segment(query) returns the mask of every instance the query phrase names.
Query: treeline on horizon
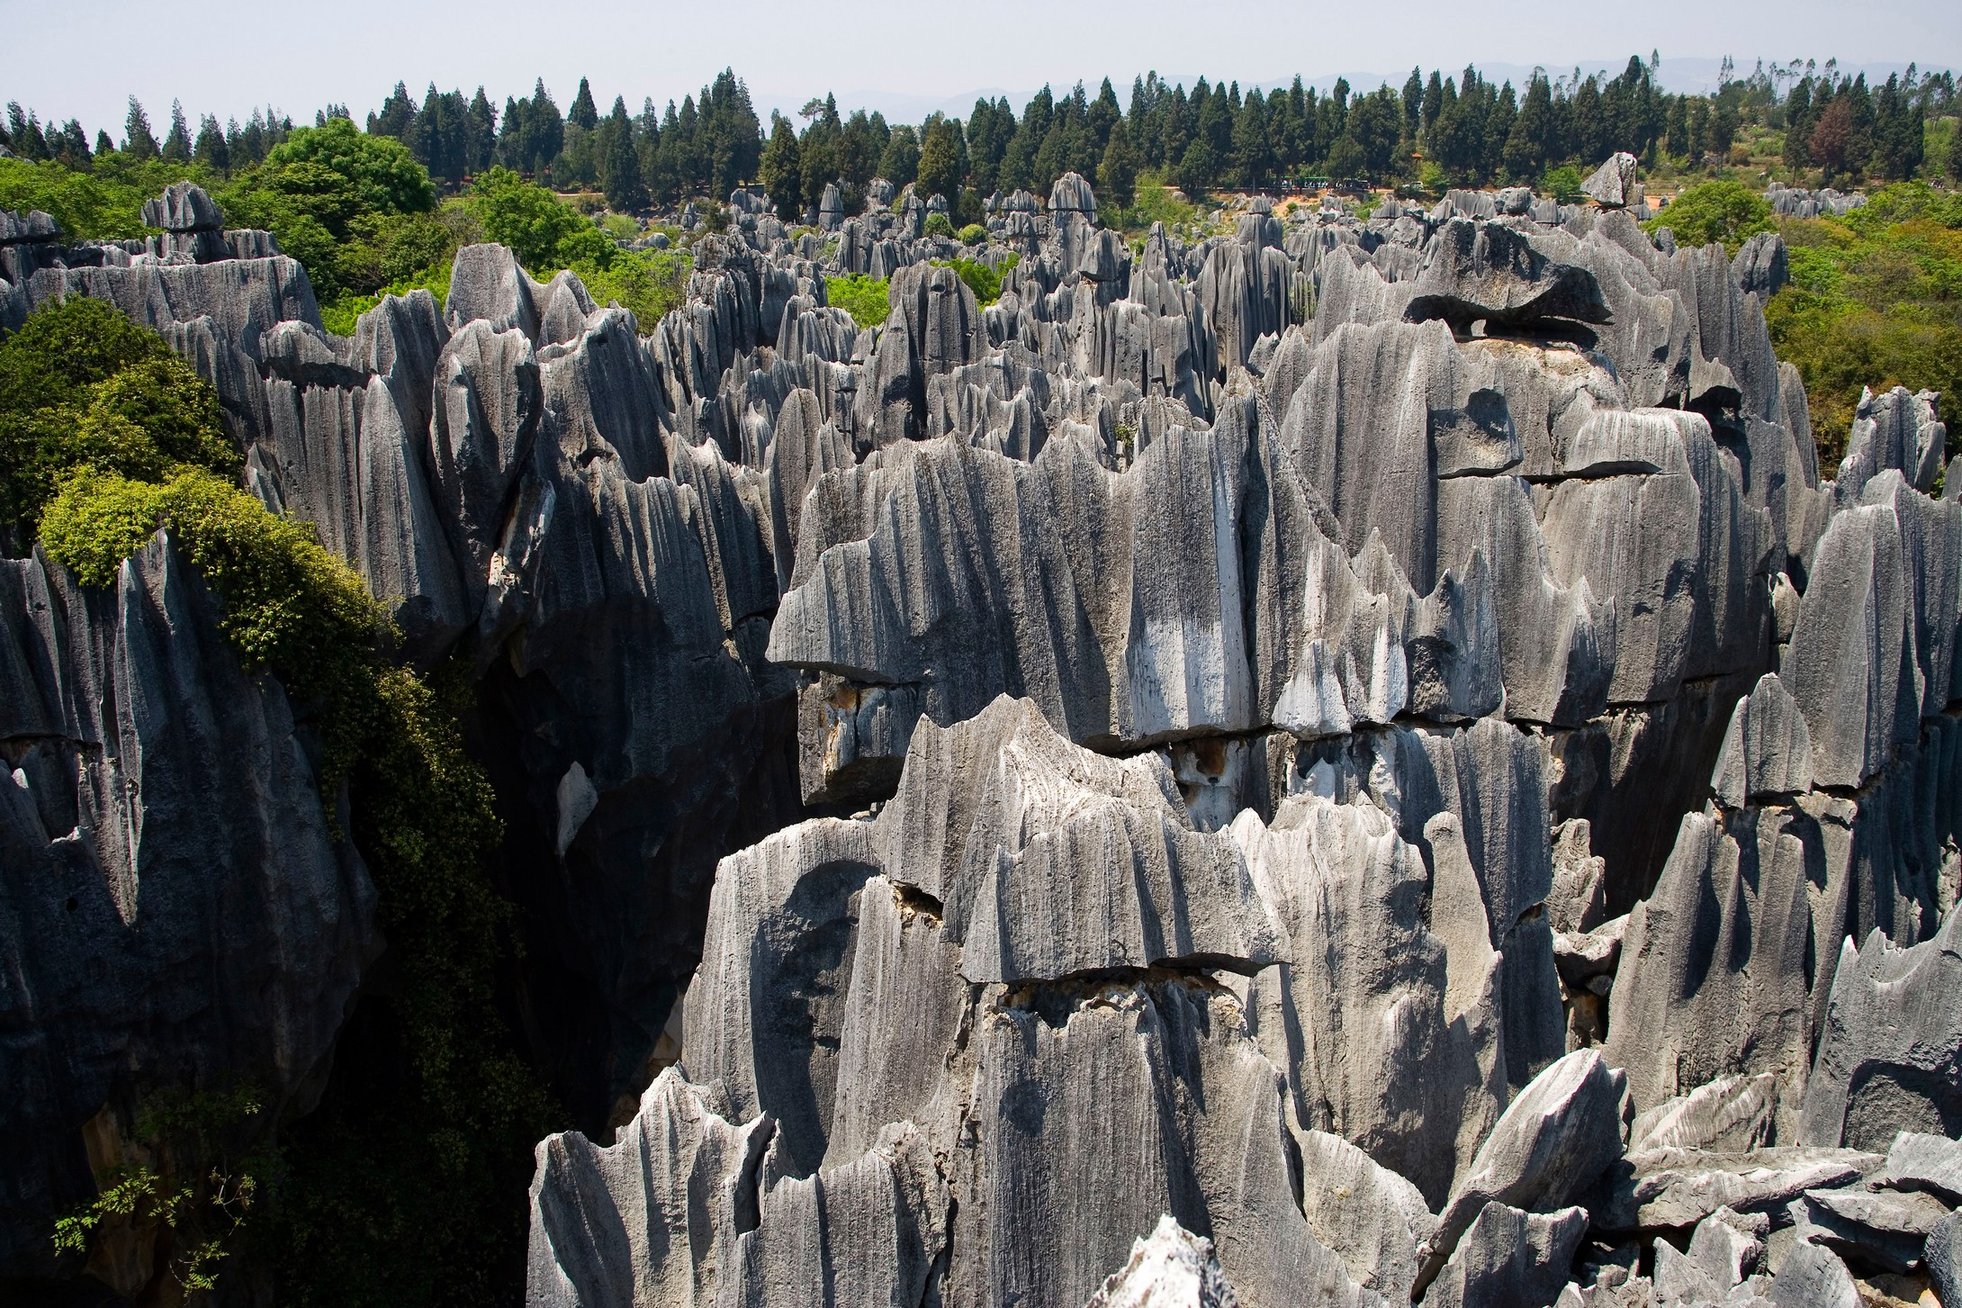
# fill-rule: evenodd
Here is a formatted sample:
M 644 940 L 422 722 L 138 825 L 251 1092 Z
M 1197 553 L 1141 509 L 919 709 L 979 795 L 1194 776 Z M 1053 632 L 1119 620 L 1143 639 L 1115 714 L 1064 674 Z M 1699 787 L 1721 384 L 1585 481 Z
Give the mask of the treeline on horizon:
M 1590 167 L 1618 149 L 1684 173 L 1721 172 L 1772 135 L 1787 179 L 1847 184 L 1901 180 L 1923 171 L 1928 120 L 1957 112 L 1954 73 L 1893 75 L 1878 85 L 1840 72 L 1835 62 L 1759 66 L 1747 77 L 1725 72 L 1714 95 L 1673 94 L 1657 86 L 1655 54 L 1630 58 L 1620 75 L 1534 72 L 1522 95 L 1468 67 L 1454 76 L 1414 69 L 1403 85 L 1358 94 L 1342 79 L 1324 94 L 1296 79 L 1286 88 L 1240 90 L 1238 82 L 1170 84 L 1151 72 L 1134 79 L 1125 105 L 1107 78 L 1093 95 L 1080 83 L 1061 95 L 1045 86 L 1016 114 L 1006 97 L 978 99 L 966 120 L 935 114 L 920 124 L 890 124 L 878 111 L 841 111 L 832 95 L 807 101 L 794 121 L 774 112 L 767 130 L 733 69 L 662 110 L 647 96 L 636 114 L 619 95 L 603 115 L 585 78 L 563 113 L 540 78 L 529 97 L 507 97 L 500 112 L 480 86 L 472 97 L 430 86 L 419 102 L 402 82 L 366 120 L 367 132 L 400 140 L 440 187 L 452 189 L 492 166 L 503 166 L 560 191 L 601 191 L 612 210 L 631 213 L 761 182 L 781 215 L 796 222 L 835 181 L 850 213 L 874 177 L 944 195 L 965 220 L 989 192 L 1046 188 L 1065 171 L 1082 173 L 1118 203 L 1129 203 L 1138 176 L 1149 172 L 1191 194 L 1328 179 L 1425 186 L 1527 184 L 1558 190 L 1578 179 L 1548 173 Z M 223 125 L 207 114 L 194 130 L 179 103 L 160 142 L 142 105 L 132 96 L 120 146 L 99 130 L 92 143 L 77 120 L 44 128 L 37 114 L 10 103 L 0 142 L 17 155 L 85 170 L 106 153 L 204 166 L 221 175 L 258 164 L 293 131 L 293 120 L 270 109 Z M 1937 169 L 1962 174 L 1962 134 L 1953 133 Z M 318 110 L 314 124 L 352 116 L 343 104 Z

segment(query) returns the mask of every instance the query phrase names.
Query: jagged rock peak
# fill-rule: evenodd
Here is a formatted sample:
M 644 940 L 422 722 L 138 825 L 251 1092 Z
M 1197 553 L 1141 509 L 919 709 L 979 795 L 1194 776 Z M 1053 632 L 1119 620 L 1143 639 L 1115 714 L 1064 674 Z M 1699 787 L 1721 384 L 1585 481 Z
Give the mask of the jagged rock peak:
M 141 219 L 145 225 L 174 233 L 213 231 L 221 230 L 225 221 L 222 210 L 201 187 L 186 180 L 170 185 L 159 197 L 144 202 Z
M 1171 1215 L 1165 1214 L 1149 1237 L 1138 1237 L 1126 1266 L 1111 1275 L 1087 1302 L 1084 1308 L 1238 1308 L 1239 1300 L 1217 1264 L 1211 1241 L 1188 1233 Z

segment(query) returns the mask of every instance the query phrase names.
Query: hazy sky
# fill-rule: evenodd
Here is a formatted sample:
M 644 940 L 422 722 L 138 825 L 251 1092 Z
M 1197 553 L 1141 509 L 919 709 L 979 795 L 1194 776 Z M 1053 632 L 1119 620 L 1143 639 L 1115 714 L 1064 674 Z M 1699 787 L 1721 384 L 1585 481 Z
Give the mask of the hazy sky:
M 935 104 L 971 104 L 975 90 L 1005 90 L 1015 102 L 1046 81 L 1061 87 L 1111 76 L 1123 99 L 1133 74 L 1147 70 L 1257 82 L 1436 66 L 1620 68 L 1630 53 L 1662 52 L 1664 80 L 1729 52 L 1747 72 L 1756 59 L 1837 58 L 1845 65 L 1920 62 L 1923 67 L 1962 67 L 1962 3 L 1952 0 L 1654 0 L 1493 5 L 1454 0 L 1404 0 L 1390 4 L 1044 0 L 991 0 L 979 5 L 760 0 L 679 4 L 641 0 L 483 0 L 434 6 L 411 0 L 260 0 L 185 11 L 140 0 L 0 0 L 0 33 L 6 38 L 0 101 L 17 99 L 52 120 L 78 117 L 91 134 L 103 126 L 120 139 L 127 95 L 141 97 L 161 138 L 173 97 L 181 98 L 194 126 L 201 112 L 240 116 L 268 102 L 306 121 L 324 103 L 346 102 L 359 120 L 401 79 L 418 95 L 429 82 L 470 91 L 482 83 L 498 105 L 542 75 L 563 108 L 585 73 L 603 111 L 618 93 L 636 110 L 643 96 L 678 100 L 728 65 L 749 83 L 761 114 L 831 89 L 847 109 L 862 102 L 896 119 L 916 117 Z

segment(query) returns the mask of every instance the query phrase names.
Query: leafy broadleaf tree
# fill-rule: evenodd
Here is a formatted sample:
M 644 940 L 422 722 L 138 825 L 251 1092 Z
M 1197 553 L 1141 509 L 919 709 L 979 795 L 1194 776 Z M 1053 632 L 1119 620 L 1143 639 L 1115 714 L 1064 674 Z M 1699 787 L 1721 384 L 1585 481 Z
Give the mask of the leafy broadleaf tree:
M 1653 231 L 1667 225 L 1681 246 L 1698 246 L 1721 241 L 1733 254 L 1751 235 L 1774 230 L 1770 207 L 1761 195 L 1738 181 L 1717 180 L 1704 182 L 1683 191 L 1648 227 Z
M 487 239 L 509 246 L 526 268 L 546 272 L 584 261 L 605 267 L 617 251 L 611 240 L 545 188 L 529 183 L 509 169 L 495 166 L 476 180 L 465 202 L 480 223 Z

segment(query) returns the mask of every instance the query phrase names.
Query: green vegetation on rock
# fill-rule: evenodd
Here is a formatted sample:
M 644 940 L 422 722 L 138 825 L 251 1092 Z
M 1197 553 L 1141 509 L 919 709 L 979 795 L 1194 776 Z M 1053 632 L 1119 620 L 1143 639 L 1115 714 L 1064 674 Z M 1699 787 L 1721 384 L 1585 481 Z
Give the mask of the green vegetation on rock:
M 1844 453 L 1847 434 L 1863 387 L 1881 390 L 1896 384 L 1941 392 L 1945 414 L 1953 424 L 1955 397 L 1962 396 L 1962 198 L 1915 181 L 1874 192 L 1867 205 L 1839 218 L 1787 219 L 1778 224 L 1789 249 L 1791 282 L 1765 306 L 1776 354 L 1797 367 L 1806 385 L 1811 421 L 1826 476 Z
M 978 304 L 983 308 L 999 300 L 1003 277 L 1019 264 L 1019 255 L 1011 252 L 998 268 L 978 261 L 961 258 L 945 261 L 934 261 L 936 265 L 950 267 L 974 293 Z
M 461 679 L 420 676 L 392 661 L 395 633 L 387 611 L 342 559 L 320 546 L 309 524 L 273 514 L 230 479 L 239 458 L 221 435 L 209 389 L 169 354 L 163 340 L 100 303 L 79 298 L 43 307 L 0 345 L 8 522 L 89 587 L 113 585 L 122 561 L 162 530 L 218 597 L 220 630 L 245 667 L 278 676 L 306 729 L 319 737 L 323 805 L 360 852 L 376 885 L 380 926 L 389 945 L 389 986 L 361 1003 L 336 1061 L 362 1070 L 332 1081 L 320 1108 L 283 1138 L 273 1162 L 247 1171 L 266 1216 L 238 1235 L 262 1262 L 281 1268 L 283 1303 L 484 1302 L 512 1282 L 523 1247 L 523 1189 L 532 1142 L 557 1124 L 552 1104 L 519 1058 L 495 997 L 497 974 L 516 949 L 509 909 L 483 871 L 502 834 L 487 776 L 463 749 Z M 230 1163 L 180 1147 L 168 1169 L 129 1168 L 58 1229 L 57 1242 L 80 1250 L 104 1215 L 156 1217 L 173 1229 L 213 1231 L 219 1213 L 244 1214 Z M 181 1275 L 208 1285 L 233 1243 L 230 1226 L 189 1250 Z
M 861 328 L 883 324 L 890 312 L 889 280 L 862 274 L 849 274 L 826 278 L 827 303 L 831 306 L 846 309 Z
M 111 305 L 79 297 L 46 307 L 0 343 L 0 540 L 19 545 L 30 540 L 63 478 L 85 466 L 154 482 L 178 470 L 204 470 L 230 476 L 242 462 L 238 451 L 224 433 L 216 393 L 155 334 L 135 325 Z
M 1670 228 L 1679 246 L 1696 247 L 1715 242 L 1722 243 L 1733 256 L 1749 236 L 1774 230 L 1770 206 L 1761 194 L 1733 180 L 1714 180 L 1688 188 L 1644 227 L 1652 234 L 1664 227 Z

